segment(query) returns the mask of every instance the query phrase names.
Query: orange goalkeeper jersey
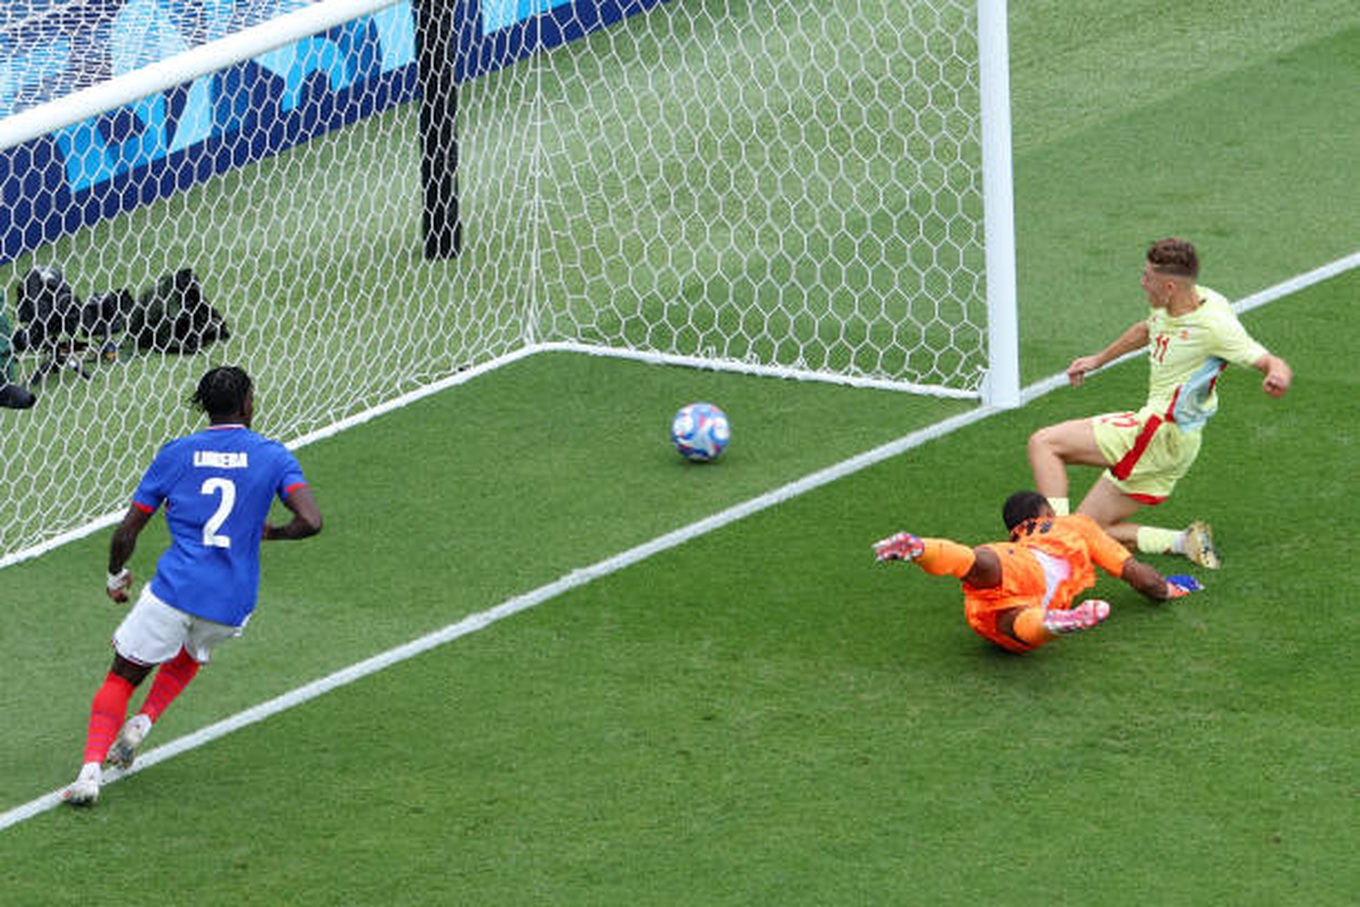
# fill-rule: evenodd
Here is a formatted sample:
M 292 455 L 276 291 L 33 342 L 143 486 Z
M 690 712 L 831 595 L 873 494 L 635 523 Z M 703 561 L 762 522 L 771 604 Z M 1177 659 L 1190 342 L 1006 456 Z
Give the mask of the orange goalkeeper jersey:
M 985 545 L 997 554 L 1002 565 L 1002 582 L 994 588 L 978 589 L 963 583 L 966 611 L 970 614 L 1016 607 L 1042 606 L 1060 609 L 1069 609 L 1075 596 L 1096 584 L 1095 566 L 1118 578 L 1131 553 L 1101 529 L 1095 521 L 1085 515 L 1074 514 L 1069 516 L 1043 518 L 1028 521 L 1016 528 L 1011 541 Z

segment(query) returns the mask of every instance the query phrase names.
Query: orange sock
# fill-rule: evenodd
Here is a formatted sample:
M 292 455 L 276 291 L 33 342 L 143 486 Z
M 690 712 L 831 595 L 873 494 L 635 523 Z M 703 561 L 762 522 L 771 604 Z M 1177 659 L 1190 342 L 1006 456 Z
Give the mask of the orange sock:
M 159 666 L 145 701 L 140 711 L 154 723 L 168 706 L 195 677 L 200 667 L 199 663 L 189 655 L 186 650 L 182 649 L 175 658 Z
M 132 683 L 120 676 L 110 672 L 94 697 L 88 728 L 84 757 L 84 763 L 102 763 L 122 726 L 134 688 Z
M 1015 636 L 1027 644 L 1034 646 L 1040 645 L 1052 639 L 1053 635 L 1046 630 L 1043 623 L 1045 614 L 1045 610 L 1041 607 L 1031 607 L 1023 610 L 1016 616 L 1012 626 L 1012 631 Z
M 931 538 L 923 538 L 924 552 L 914 561 L 925 571 L 934 575 L 950 575 L 961 578 L 968 574 L 975 562 L 976 557 L 972 548 L 947 539 Z

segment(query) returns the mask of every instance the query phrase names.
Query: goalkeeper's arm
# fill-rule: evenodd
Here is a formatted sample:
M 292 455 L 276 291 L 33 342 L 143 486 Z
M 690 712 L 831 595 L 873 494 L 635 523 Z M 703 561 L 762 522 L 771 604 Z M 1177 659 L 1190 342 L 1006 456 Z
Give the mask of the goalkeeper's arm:
M 1163 577 L 1155 568 L 1131 557 L 1125 563 L 1120 578 L 1148 598 L 1158 601 L 1162 601 L 1181 597 L 1192 592 L 1201 591 L 1202 587 L 1194 578 L 1187 575 L 1168 577 Z

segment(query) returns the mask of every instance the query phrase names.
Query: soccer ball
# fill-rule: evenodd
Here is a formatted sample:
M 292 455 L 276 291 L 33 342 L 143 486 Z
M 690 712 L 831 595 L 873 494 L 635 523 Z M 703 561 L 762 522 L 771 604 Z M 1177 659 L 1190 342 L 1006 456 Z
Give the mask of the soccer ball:
M 713 404 L 698 402 L 684 406 L 676 413 L 671 426 L 671 439 L 677 451 L 688 460 L 699 462 L 708 462 L 716 460 L 730 442 L 730 428 L 728 418 L 722 410 Z

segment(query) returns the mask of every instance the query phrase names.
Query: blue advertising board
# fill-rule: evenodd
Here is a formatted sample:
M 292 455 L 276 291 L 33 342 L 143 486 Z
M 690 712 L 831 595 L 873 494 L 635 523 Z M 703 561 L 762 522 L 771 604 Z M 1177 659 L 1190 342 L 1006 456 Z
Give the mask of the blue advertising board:
M 407 0 L 371 15 L 0 152 L 0 262 L 9 261 L 73 231 L 156 200 L 419 96 L 413 9 Z M 191 48 L 212 18 L 233 15 L 236 4 L 231 0 L 69 0 L 61 6 L 72 27 L 53 31 L 50 16 L 0 23 L 0 116 L 43 102 L 56 86 L 81 82 L 90 66 L 115 75 Z M 539 50 L 547 50 L 658 4 L 665 0 L 452 0 L 452 13 L 461 26 L 454 70 L 459 82 L 474 79 Z M 42 43 L 25 34 L 25 21 L 49 29 Z M 298 7 L 298 0 L 278 0 L 279 12 Z

